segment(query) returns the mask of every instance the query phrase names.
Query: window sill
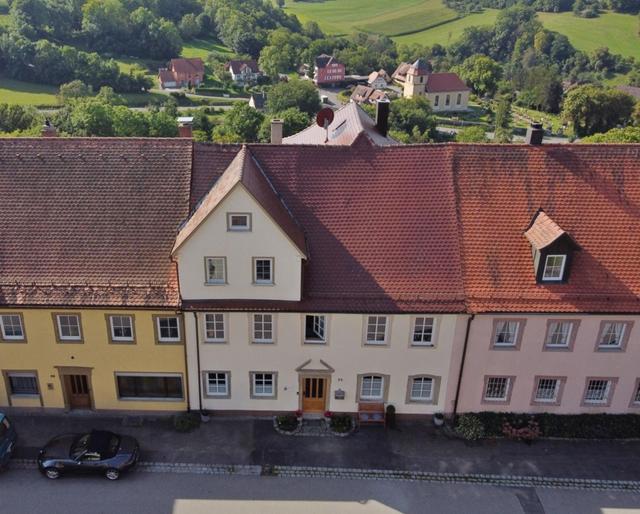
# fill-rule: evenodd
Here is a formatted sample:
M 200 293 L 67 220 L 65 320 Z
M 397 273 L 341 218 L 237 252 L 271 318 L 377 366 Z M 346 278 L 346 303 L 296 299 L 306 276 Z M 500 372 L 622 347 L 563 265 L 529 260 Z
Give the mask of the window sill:
M 32 399 L 36 400 L 40 399 L 40 395 L 38 393 L 28 394 L 12 393 L 11 395 L 10 393 L 10 398 L 21 399 Z
M 253 343 L 251 344 L 258 345 L 274 345 L 276 341 L 272 340 L 255 340 L 251 342 Z
M 543 349 L 544 351 L 561 352 L 569 352 L 573 350 L 568 346 L 553 346 L 545 345 Z
M 375 342 L 365 341 L 364 346 L 371 347 L 388 347 L 390 343 L 386 342 Z
M 226 344 L 229 342 L 226 340 L 210 340 L 204 339 L 203 342 L 203 344 L 214 344 L 212 345 L 221 344 Z
M 81 339 L 60 339 L 56 342 L 59 344 L 82 344 L 85 342 Z
M 410 347 L 415 348 L 435 348 L 436 345 L 432 343 L 421 343 L 411 342 Z
M 604 346 L 598 345 L 596 349 L 596 351 L 601 352 L 620 352 L 624 350 L 625 349 L 621 346 Z
M 115 340 L 111 339 L 113 340 L 109 340 L 109 344 L 118 345 L 135 345 L 137 341 L 133 340 Z
M 207 286 L 225 286 L 229 284 L 226 282 L 205 282 L 204 285 Z
M 161 345 L 181 345 L 185 343 L 180 339 L 177 340 L 158 340 L 157 339 L 156 344 Z
M 326 345 L 326 341 L 324 340 L 305 340 L 304 339 L 303 344 L 314 345 Z
M 494 344 L 491 349 L 493 350 L 497 350 L 501 351 L 502 350 L 511 351 L 515 351 L 519 349 L 518 346 L 514 345 L 498 345 Z
M 255 282 L 256 281 L 252 282 L 253 287 L 254 286 L 275 286 L 275 283 L 273 282 Z
M 0 338 L 0 344 L 5 343 L 23 344 L 27 343 L 26 339 L 22 338 Z

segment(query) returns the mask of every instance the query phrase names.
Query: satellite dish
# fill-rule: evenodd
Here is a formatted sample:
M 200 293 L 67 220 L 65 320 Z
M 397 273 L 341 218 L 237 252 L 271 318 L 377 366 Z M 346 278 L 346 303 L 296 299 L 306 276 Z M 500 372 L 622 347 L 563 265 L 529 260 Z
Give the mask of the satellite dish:
M 331 124 L 334 119 L 334 111 L 330 108 L 323 108 L 317 113 L 316 118 L 316 122 L 318 126 L 325 129 Z

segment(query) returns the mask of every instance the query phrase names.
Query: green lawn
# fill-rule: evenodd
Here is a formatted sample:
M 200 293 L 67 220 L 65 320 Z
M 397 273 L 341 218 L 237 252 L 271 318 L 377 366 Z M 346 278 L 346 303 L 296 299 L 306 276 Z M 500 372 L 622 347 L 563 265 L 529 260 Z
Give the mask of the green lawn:
M 472 26 L 489 26 L 494 23 L 499 11 L 494 9 L 486 9 L 482 12 L 468 15 L 462 18 L 454 20 L 420 32 L 393 38 L 396 43 L 405 44 L 418 43 L 431 46 L 436 43 L 446 46 L 456 41 L 460 36 L 465 28 Z
M 386 34 L 391 36 L 419 31 L 446 21 L 456 19 L 458 14 L 444 5 L 441 0 L 331 0 L 308 2 L 296 2 L 286 0 L 286 10 L 296 15 L 303 22 L 309 20 L 317 21 L 323 31 L 334 34 L 347 34 L 356 30 Z
M 53 86 L 36 84 L 0 77 L 0 101 L 13 104 L 41 106 L 56 106 L 58 102 L 56 96 L 57 88 Z
M 229 49 L 221 44 L 209 40 L 199 39 L 195 39 L 184 43 L 183 50 L 181 56 L 186 58 L 201 57 L 203 60 L 213 51 L 225 53 L 231 53 Z
M 568 11 L 564 13 L 539 13 L 538 16 L 546 28 L 565 34 L 576 48 L 589 52 L 599 47 L 607 46 L 611 52 L 640 59 L 640 37 L 638 33 L 639 21 L 638 16 L 608 12 L 603 13 L 598 17 L 589 19 L 577 17 Z

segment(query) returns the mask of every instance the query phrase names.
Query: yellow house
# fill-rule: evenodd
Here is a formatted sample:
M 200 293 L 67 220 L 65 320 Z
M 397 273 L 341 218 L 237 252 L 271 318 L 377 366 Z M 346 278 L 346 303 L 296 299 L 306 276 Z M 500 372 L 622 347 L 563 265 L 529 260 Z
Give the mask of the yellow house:
M 0 205 L 0 335 L 0 406 L 69 410 L 86 409 L 125 411 L 185 411 L 189 397 L 185 362 L 184 325 L 179 310 L 179 296 L 176 266 L 169 256 L 180 224 L 188 214 L 191 155 L 191 140 L 87 139 L 44 138 L 0 140 L 0 187 L 4 200 Z

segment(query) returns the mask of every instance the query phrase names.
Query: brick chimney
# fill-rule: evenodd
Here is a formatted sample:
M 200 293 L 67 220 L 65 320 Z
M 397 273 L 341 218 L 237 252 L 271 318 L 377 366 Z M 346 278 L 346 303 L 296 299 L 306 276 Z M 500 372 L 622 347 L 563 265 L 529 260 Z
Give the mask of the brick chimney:
M 542 124 L 537 122 L 533 122 L 527 130 L 525 140 L 526 143 L 532 145 L 542 145 L 544 136 L 544 132 Z
M 273 119 L 271 122 L 271 144 L 282 144 L 283 138 L 283 128 L 284 122 L 280 119 Z
M 55 137 L 57 136 L 57 132 L 56 128 L 52 125 L 49 119 L 46 119 L 41 129 L 41 137 Z
M 376 116 L 375 120 L 376 124 L 376 128 L 383 137 L 387 137 L 389 126 L 389 122 L 390 104 L 389 100 L 378 100 L 376 104 Z
M 178 125 L 179 137 L 184 138 L 192 138 L 193 135 L 192 130 L 193 121 L 193 117 L 178 117 Z

